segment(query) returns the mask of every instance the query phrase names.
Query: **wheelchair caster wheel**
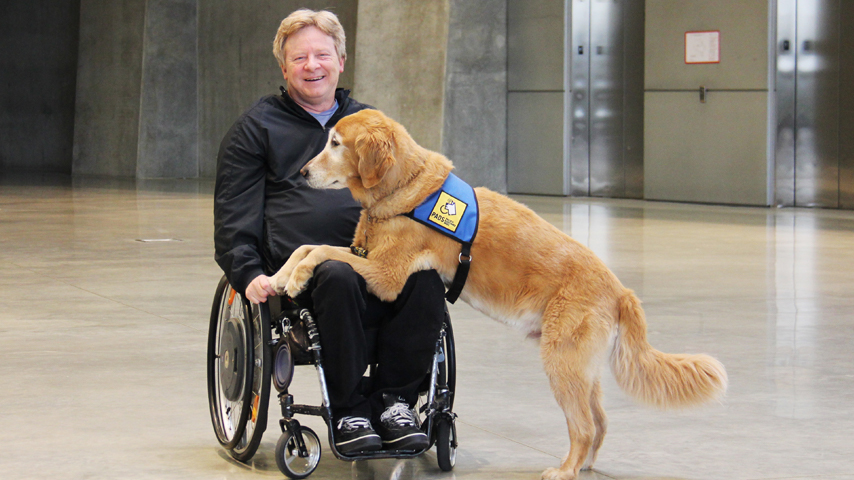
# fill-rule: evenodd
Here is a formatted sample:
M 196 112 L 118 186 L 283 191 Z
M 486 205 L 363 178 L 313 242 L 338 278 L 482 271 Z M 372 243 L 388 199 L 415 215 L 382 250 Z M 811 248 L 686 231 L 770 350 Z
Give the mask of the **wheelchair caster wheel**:
M 455 465 L 457 440 L 455 428 L 452 420 L 443 418 L 438 420 L 436 427 L 436 438 L 437 458 L 440 469 L 446 472 L 451 471 Z
M 278 440 L 275 451 L 275 455 L 277 466 L 283 474 L 292 479 L 305 479 L 318 467 L 321 455 L 321 444 L 319 438 L 313 430 L 304 426 L 300 426 L 300 432 L 305 448 L 305 452 L 300 452 L 299 443 L 289 430 L 285 430 Z

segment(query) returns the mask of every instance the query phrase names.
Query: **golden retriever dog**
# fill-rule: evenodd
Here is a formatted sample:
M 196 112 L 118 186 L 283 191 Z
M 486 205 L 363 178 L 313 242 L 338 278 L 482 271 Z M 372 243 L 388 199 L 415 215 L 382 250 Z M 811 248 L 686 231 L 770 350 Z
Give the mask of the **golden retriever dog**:
M 718 399 L 727 389 L 727 374 L 722 364 L 708 355 L 666 354 L 651 347 L 647 340 L 646 323 L 640 300 L 616 278 L 593 252 L 512 199 L 484 188 L 475 188 L 480 213 L 479 228 L 471 250 L 471 269 L 460 298 L 485 314 L 539 339 L 541 358 L 553 392 L 566 417 L 571 447 L 560 467 L 543 471 L 543 479 L 574 480 L 581 469 L 592 467 L 606 432 L 607 420 L 601 404 L 600 363 L 610 353 L 610 365 L 620 387 L 638 401 L 664 408 L 690 406 Z M 347 188 L 363 207 L 353 244 L 368 251 L 365 259 L 353 254 L 349 248 L 325 246 L 302 246 L 270 280 L 274 289 L 294 297 L 305 288 L 317 264 L 330 259 L 346 262 L 365 278 L 369 291 L 387 302 L 396 298 L 412 272 L 434 268 L 448 285 L 453 278 L 459 261 L 460 243 L 404 215 L 441 187 L 453 166 L 445 156 L 418 146 L 402 126 L 376 110 L 365 110 L 344 118 L 331 130 L 326 148 L 301 170 L 311 187 L 324 189 Z

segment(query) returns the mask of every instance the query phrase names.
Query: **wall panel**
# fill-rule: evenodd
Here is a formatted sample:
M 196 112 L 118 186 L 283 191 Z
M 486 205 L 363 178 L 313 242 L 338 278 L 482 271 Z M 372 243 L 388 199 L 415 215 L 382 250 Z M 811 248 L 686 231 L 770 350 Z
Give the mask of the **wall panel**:
M 564 195 L 564 164 L 559 160 L 563 158 L 563 92 L 510 92 L 508 96 L 508 159 L 513 160 L 508 162 L 508 192 L 519 193 Z
M 767 0 L 724 0 L 713 2 L 698 0 L 646 0 L 644 140 L 644 197 L 651 199 L 728 204 L 765 205 L 769 204 L 769 170 L 772 154 L 769 150 L 769 80 L 770 76 L 769 27 L 769 4 Z M 685 57 L 685 34 L 692 31 L 718 31 L 720 35 L 720 62 L 708 64 L 687 64 Z M 701 88 L 708 92 L 701 96 Z
M 70 173 L 72 160 L 74 105 L 77 65 L 77 48 L 79 28 L 79 0 L 60 2 L 48 0 L 5 0 L 0 7 L 0 86 L 0 160 L 0 172 L 11 170 L 32 170 Z

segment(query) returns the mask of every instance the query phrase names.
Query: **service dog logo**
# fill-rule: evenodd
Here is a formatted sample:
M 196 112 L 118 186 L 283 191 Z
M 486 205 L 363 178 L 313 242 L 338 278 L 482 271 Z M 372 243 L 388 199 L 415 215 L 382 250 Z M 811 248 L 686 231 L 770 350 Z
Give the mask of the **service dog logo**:
M 440 209 L 441 213 L 452 216 L 456 215 L 456 205 L 454 201 L 453 200 L 446 204 L 441 206 Z
M 468 206 L 466 203 L 442 191 L 429 217 L 430 221 L 452 232 L 456 232 L 465 211 Z

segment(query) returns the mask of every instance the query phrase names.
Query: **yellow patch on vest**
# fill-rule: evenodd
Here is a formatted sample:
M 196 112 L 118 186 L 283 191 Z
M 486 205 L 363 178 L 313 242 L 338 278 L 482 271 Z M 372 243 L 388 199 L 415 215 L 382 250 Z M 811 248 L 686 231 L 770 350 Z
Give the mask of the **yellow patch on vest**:
M 429 217 L 430 221 L 453 232 L 455 232 L 459 226 L 459 224 L 468 205 L 464 202 L 442 191 Z

